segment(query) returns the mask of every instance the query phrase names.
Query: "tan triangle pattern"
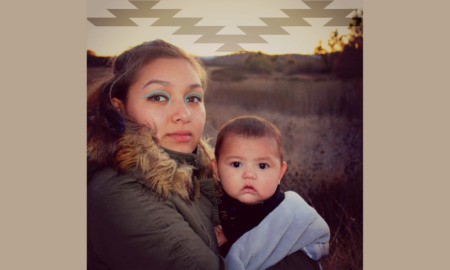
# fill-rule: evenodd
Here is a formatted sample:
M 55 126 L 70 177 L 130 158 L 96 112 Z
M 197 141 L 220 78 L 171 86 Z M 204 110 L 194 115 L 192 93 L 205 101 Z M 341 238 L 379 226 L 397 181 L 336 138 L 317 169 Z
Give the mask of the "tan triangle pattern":
M 130 18 L 158 18 L 151 26 L 180 26 L 172 35 L 203 35 L 194 43 L 216 43 L 223 44 L 216 52 L 230 52 L 244 50 L 239 44 L 246 43 L 268 43 L 260 35 L 289 35 L 289 33 L 281 27 L 288 26 L 299 26 L 299 27 L 312 26 L 303 18 L 330 18 L 330 21 L 324 26 L 348 26 L 350 18 L 346 18 L 354 9 L 326 9 L 326 7 L 335 0 L 319 1 L 302 1 L 311 8 L 309 9 L 280 9 L 289 17 L 281 18 L 260 18 L 267 26 L 238 26 L 246 35 L 224 35 L 216 34 L 226 26 L 195 26 L 203 18 L 173 18 L 182 9 L 152 9 L 160 1 L 128 1 L 137 8 L 135 9 L 107 9 L 116 17 L 112 18 L 87 18 L 90 22 L 96 26 L 138 26 Z

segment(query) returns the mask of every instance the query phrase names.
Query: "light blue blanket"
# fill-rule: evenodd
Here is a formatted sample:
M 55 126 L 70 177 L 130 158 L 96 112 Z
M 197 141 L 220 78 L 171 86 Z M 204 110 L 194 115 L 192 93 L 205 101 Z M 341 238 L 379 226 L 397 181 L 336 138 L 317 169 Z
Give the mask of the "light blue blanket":
M 227 265 L 230 270 L 248 270 L 265 269 L 275 264 L 288 255 L 301 249 L 314 260 L 318 260 L 328 255 L 330 234 L 329 227 L 316 210 L 307 204 L 301 196 L 291 190 L 285 193 L 285 198 L 258 226 L 247 232 L 243 235 L 232 245 L 226 258 Z

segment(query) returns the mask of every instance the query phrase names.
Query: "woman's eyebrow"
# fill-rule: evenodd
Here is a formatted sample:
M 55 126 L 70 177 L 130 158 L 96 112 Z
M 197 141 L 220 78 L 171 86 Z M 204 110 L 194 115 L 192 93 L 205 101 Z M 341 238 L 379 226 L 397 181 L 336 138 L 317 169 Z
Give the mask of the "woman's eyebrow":
M 159 84 L 165 86 L 170 84 L 170 82 L 162 80 L 156 79 L 154 79 L 149 81 L 142 87 L 145 88 L 147 86 L 151 84 Z M 202 88 L 202 85 L 198 83 L 194 83 L 189 86 L 189 90 L 190 89 Z
M 163 85 L 165 86 L 171 84 L 167 81 L 160 80 L 156 79 L 154 79 L 149 81 L 142 87 L 144 88 L 149 85 L 152 84 L 158 84 Z
M 202 88 L 202 85 L 197 83 L 190 85 L 189 89 L 190 88 L 191 89 Z

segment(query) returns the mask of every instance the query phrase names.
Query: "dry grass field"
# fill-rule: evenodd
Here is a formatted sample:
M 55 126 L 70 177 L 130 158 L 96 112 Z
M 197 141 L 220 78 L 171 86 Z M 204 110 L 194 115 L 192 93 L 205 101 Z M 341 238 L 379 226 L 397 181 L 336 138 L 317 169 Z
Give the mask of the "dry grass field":
M 205 136 L 214 139 L 220 126 L 228 120 L 241 115 L 257 115 L 272 121 L 282 132 L 288 170 L 282 182 L 282 189 L 296 191 L 322 215 L 329 225 L 331 230 L 330 255 L 321 262 L 323 269 L 338 270 L 362 269 L 362 218 L 363 158 L 362 77 L 344 81 L 335 79 L 329 74 L 313 73 L 289 74 L 275 71 L 269 74 L 257 74 L 246 72 L 238 68 L 234 70 L 221 66 L 207 66 L 211 78 L 208 85 L 205 101 L 207 113 Z M 97 80 L 108 73 L 110 69 L 97 67 L 88 67 L 88 89 Z

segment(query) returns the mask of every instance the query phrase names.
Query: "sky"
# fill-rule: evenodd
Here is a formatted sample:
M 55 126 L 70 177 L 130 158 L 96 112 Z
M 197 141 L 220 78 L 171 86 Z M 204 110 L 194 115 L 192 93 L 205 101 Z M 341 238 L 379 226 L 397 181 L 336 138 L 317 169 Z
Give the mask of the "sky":
M 238 50 L 259 51 L 270 54 L 282 54 L 289 53 L 312 54 L 321 39 L 325 45 L 331 32 L 337 29 L 340 34 L 348 33 L 347 24 L 353 10 L 363 9 L 362 0 L 312 0 L 308 1 L 294 0 L 155 0 L 144 1 L 114 0 L 87 0 L 86 39 L 87 50 L 92 50 L 98 55 L 116 55 L 129 48 L 143 42 L 159 38 L 181 47 L 188 52 L 200 56 L 208 56 L 228 54 Z

